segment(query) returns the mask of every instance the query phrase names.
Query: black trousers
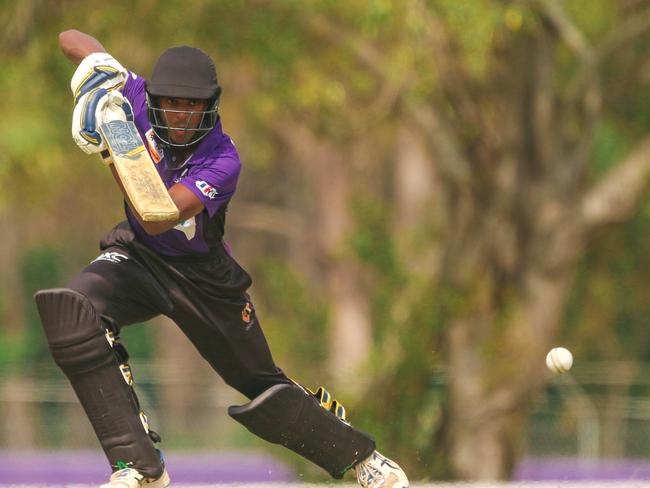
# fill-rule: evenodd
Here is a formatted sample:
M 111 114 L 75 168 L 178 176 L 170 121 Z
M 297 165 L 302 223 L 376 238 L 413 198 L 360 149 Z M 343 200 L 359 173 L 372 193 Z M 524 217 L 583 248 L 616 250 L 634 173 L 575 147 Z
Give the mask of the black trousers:
M 251 399 L 272 386 L 282 383 L 293 384 L 275 364 L 252 305 L 246 292 L 251 284 L 251 277 L 221 246 L 205 256 L 195 257 L 164 258 L 138 242 L 127 222 L 123 222 L 111 231 L 100 243 L 102 254 L 75 277 L 68 286 L 86 296 L 91 301 L 99 315 L 109 318 L 119 327 L 148 320 L 160 314 L 167 316 L 175 322 L 196 348 L 226 383 Z
M 122 326 L 147 320 L 161 314 L 171 318 L 225 382 L 254 401 L 231 412 L 231 416 L 261 438 L 284 445 L 325 469 L 336 478 L 371 454 L 376 446 L 372 438 L 339 419 L 329 400 L 325 403 L 296 385 L 275 364 L 247 293 L 252 279 L 221 246 L 203 256 L 163 257 L 136 240 L 128 222 L 122 222 L 100 242 L 101 254 L 69 282 L 68 289 L 43 290 L 35 296 L 53 358 L 68 377 L 114 470 L 132 466 L 148 478 L 158 479 L 163 473 L 164 465 L 153 443 L 159 438 L 148 427 L 134 392 L 126 354 L 116 336 Z M 290 389 L 278 385 L 292 385 Z

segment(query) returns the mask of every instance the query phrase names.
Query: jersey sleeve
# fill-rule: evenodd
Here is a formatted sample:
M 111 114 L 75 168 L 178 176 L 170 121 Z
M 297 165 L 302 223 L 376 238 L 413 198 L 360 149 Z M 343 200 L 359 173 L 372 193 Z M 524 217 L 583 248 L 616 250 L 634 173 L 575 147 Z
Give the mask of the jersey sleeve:
M 222 157 L 210 163 L 198 166 L 189 171 L 179 182 L 184 185 L 198 197 L 203 204 L 211 218 L 216 214 L 220 207 L 232 197 L 235 192 L 241 166 L 239 161 L 230 157 Z
M 129 71 L 124 87 L 122 89 L 122 93 L 124 96 L 130 103 L 135 113 L 140 113 L 141 111 L 146 109 L 145 86 L 145 80 L 141 76 Z

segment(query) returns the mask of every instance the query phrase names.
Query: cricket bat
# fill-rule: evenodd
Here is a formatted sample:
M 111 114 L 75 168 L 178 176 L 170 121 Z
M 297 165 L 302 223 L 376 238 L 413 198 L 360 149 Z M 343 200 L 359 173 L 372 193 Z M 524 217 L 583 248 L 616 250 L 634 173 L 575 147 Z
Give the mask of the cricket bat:
M 179 216 L 179 211 L 169 194 L 157 171 L 151 158 L 133 122 L 118 120 L 114 120 L 100 124 L 99 129 L 125 191 L 138 216 L 145 222 L 156 222 L 177 220 Z

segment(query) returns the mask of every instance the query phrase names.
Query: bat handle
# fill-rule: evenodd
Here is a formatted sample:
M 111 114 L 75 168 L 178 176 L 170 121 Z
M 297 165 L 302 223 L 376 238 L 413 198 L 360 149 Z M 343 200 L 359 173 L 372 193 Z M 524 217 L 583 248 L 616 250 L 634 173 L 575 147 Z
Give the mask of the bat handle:
M 113 161 L 112 157 L 107 149 L 103 150 L 102 150 L 100 154 L 104 163 L 108 166 L 112 165 Z

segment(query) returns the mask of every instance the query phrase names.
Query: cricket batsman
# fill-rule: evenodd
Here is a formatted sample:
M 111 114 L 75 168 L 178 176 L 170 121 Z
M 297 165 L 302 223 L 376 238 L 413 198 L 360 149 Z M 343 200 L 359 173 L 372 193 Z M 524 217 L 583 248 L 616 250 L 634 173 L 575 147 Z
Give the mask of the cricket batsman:
M 148 81 L 124 68 L 95 38 L 73 29 L 59 34 L 60 47 L 67 58 L 78 66 L 70 82 L 75 104 L 71 133 L 76 144 L 87 154 L 107 152 L 97 127 L 116 118 L 133 121 L 172 200 L 179 209 L 179 219 L 169 222 L 142 222 L 125 194 L 126 219 L 115 227 L 100 241 L 100 254 L 64 288 L 40 290 L 35 298 L 51 354 L 69 380 L 97 436 L 113 471 L 106 488 L 166 487 L 171 483 L 160 451 L 155 446 L 161 439 L 149 426 L 135 393 L 127 352 L 119 337 L 121 327 L 145 321 L 162 314 L 172 319 L 223 380 L 251 400 L 244 405 L 229 407 L 229 415 L 256 435 L 272 443 L 281 444 L 326 470 L 333 477 L 339 479 L 353 468 L 361 487 L 408 488 L 408 479 L 398 465 L 377 452 L 372 437 L 347 423 L 344 408 L 321 387 L 315 393 L 288 378 L 275 364 L 247 292 L 252 279 L 233 258 L 223 239 L 227 206 L 235 191 L 242 163 L 231 139 L 223 132 L 218 110 L 221 91 L 213 61 L 201 49 L 185 46 L 168 48 L 159 58 Z M 120 179 L 111 165 L 117 183 L 124 192 Z

